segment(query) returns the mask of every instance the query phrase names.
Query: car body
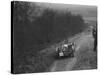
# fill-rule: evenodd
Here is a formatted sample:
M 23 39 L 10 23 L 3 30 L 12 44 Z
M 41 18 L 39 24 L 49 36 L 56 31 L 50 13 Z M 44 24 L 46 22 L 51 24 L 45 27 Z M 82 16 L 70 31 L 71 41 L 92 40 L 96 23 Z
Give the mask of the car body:
M 73 57 L 74 55 L 75 50 L 75 46 L 74 43 L 66 43 L 68 44 L 63 44 L 56 49 L 56 50 L 58 57 L 62 57 L 69 56 Z

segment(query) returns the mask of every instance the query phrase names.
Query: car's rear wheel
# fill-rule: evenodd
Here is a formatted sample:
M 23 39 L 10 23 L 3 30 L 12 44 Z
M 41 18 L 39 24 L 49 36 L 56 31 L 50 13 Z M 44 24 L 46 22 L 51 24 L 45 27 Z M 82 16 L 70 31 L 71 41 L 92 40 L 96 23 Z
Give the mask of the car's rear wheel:
M 74 53 L 70 53 L 72 54 L 69 56 L 74 57 Z

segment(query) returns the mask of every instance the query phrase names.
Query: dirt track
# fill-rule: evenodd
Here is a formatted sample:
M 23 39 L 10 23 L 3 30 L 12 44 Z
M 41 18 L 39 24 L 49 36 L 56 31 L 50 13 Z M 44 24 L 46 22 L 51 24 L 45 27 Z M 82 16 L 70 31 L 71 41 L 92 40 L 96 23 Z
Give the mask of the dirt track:
M 76 44 L 76 49 L 75 56 L 72 58 L 68 57 L 70 58 L 67 58 L 57 59 L 50 67 L 48 71 L 50 72 L 61 71 L 67 71 L 72 70 L 72 69 L 76 63 L 78 58 L 77 57 L 77 53 L 79 56 L 78 51 L 82 49 L 80 48 L 87 48 L 85 47 L 92 48 L 93 46 L 93 41 L 92 34 L 91 33 L 87 34 L 86 33 L 82 33 L 80 34 L 79 34 L 71 38 L 69 38 L 70 41 L 74 41 Z

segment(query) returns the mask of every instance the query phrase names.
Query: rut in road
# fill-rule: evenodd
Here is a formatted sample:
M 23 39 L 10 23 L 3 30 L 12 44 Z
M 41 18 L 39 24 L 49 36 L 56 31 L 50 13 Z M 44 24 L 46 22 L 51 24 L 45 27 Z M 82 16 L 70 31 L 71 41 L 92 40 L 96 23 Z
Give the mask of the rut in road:
M 78 34 L 78 39 L 76 35 L 76 39 L 74 36 L 75 39 L 71 38 L 70 40 L 74 41 L 76 44 L 76 49 L 75 56 L 72 58 L 67 58 L 56 60 L 50 68 L 49 70 L 50 72 L 61 71 L 68 71 L 72 70 L 72 69 L 77 61 L 77 56 L 76 58 L 77 53 L 80 49 L 81 48 L 85 48 L 83 47 L 89 46 L 90 47 L 92 41 L 93 43 L 93 40 L 92 35 L 87 35 L 83 34 L 82 36 L 81 34 L 80 38 Z

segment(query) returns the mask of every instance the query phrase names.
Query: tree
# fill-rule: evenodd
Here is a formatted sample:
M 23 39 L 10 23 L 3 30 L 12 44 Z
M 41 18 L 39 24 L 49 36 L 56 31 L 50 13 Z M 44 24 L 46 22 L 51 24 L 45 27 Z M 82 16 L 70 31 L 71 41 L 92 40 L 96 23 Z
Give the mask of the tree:
M 45 9 L 41 17 L 36 20 L 35 23 L 40 29 L 41 33 L 40 32 L 41 38 L 42 40 L 46 42 L 49 42 L 50 41 L 50 37 L 52 33 L 54 20 L 55 14 L 55 12 L 53 10 Z M 41 36 L 41 34 L 42 34 L 42 35 Z

